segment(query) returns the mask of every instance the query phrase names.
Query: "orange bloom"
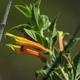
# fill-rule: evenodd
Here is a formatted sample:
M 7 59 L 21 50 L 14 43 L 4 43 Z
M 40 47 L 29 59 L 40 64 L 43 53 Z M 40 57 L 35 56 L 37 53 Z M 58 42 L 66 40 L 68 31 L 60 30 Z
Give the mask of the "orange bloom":
M 65 50 L 64 49 L 63 39 L 65 35 L 69 35 L 69 33 L 63 33 L 62 31 L 58 31 L 59 43 L 59 50 L 61 51 Z
M 41 50 L 45 53 L 49 52 L 47 51 L 49 50 L 45 48 L 45 47 L 38 43 L 30 40 L 22 37 L 16 36 L 10 33 L 6 33 L 6 35 L 14 39 L 15 39 L 15 40 L 18 44 L 26 46 L 30 46 Z
M 21 48 L 21 46 L 9 44 L 7 44 L 5 45 L 9 47 L 14 51 L 15 51 L 20 54 L 24 54 L 31 55 L 35 56 L 42 60 L 44 63 L 46 60 L 46 58 L 40 54 L 38 54 L 40 53 L 34 50 L 29 49 L 25 47 L 24 46 L 22 51 Z
M 64 38 L 63 33 L 64 32 L 60 31 L 58 32 L 59 36 L 59 50 L 62 51 L 64 50 L 63 41 L 63 36 Z

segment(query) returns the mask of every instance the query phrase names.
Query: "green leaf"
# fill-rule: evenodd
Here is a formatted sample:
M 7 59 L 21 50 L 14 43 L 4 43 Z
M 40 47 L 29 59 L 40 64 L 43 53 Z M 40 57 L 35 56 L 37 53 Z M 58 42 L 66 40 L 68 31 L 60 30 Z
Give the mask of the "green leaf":
M 35 27 L 33 27 L 39 31 L 40 30 L 39 27 L 38 21 L 40 14 L 39 5 L 40 7 L 41 0 L 38 0 L 34 5 L 33 3 L 32 10 L 32 20 L 31 18 L 30 24 L 34 25 L 35 23 Z
M 52 39 L 53 42 L 52 43 L 53 47 L 54 46 L 58 38 L 57 32 L 54 37 Z
M 50 68 L 51 66 L 47 61 L 45 65 L 43 68 L 45 70 Z
M 35 4 L 35 8 L 36 6 L 38 10 L 39 9 L 41 1 L 42 0 L 38 0 Z
M 35 78 L 44 77 L 46 74 L 46 70 L 41 69 L 41 70 L 36 71 L 35 76 L 37 77 Z
M 31 30 L 24 28 L 24 30 L 30 37 L 36 41 L 37 41 L 37 38 L 34 30 Z
M 80 78 L 80 58 L 79 58 L 76 71 L 76 75 L 75 80 L 79 80 Z
M 65 52 L 69 52 L 80 40 L 80 38 L 76 38 L 72 40 L 72 41 L 66 49 Z
M 56 58 L 56 56 L 60 53 L 58 49 L 55 47 L 54 46 L 52 53 L 51 57 L 52 55 L 52 62 L 54 62 Z
M 33 19 L 37 25 L 38 28 L 38 22 L 39 14 L 40 14 L 38 10 L 38 8 L 37 10 L 34 4 L 33 6 L 32 13 L 33 13 L 32 17 L 32 21 Z
M 48 33 L 49 33 L 49 44 L 50 50 L 52 50 L 55 43 L 56 43 L 58 34 L 57 32 L 56 25 L 57 19 L 59 15 L 59 13 L 52 21 L 50 25 Z
M 77 68 L 78 63 L 80 59 L 80 52 L 79 52 L 74 56 L 73 61 L 75 68 Z
M 57 33 L 56 26 L 57 19 L 59 15 L 59 13 L 52 21 L 49 28 L 50 33 L 52 37 L 53 38 L 56 34 Z
M 56 28 L 57 27 L 54 27 L 53 32 L 49 32 L 49 38 L 48 36 L 49 40 L 48 38 L 49 42 L 48 40 L 49 44 L 50 50 L 52 50 L 54 45 L 55 45 L 56 41 L 57 41 L 58 35 Z
M 41 15 L 40 18 L 42 18 L 38 21 L 40 29 L 45 30 L 48 28 L 49 24 L 49 18 L 45 15 Z
M 49 18 L 45 15 L 40 15 L 39 7 L 40 5 L 41 0 L 37 0 L 39 1 L 35 4 L 33 4 L 32 13 L 32 18 L 30 22 L 31 25 L 35 25 L 34 28 L 34 30 L 40 31 L 42 33 L 41 31 L 46 30 L 49 25 Z
M 72 70 L 68 70 L 68 74 L 70 75 L 69 78 L 71 80 L 75 80 L 75 77 L 76 71 L 74 67 L 72 68 L 70 69 Z
M 59 76 L 57 72 L 54 72 L 54 77 L 55 75 L 56 80 L 65 80 L 63 79 Z
M 15 5 L 16 8 L 26 17 L 30 19 L 32 18 L 32 11 L 31 13 L 32 9 L 32 5 L 28 6 L 27 5 L 25 6 L 19 5 Z
M 24 32 L 27 34 L 24 35 L 28 34 L 28 37 L 29 35 L 32 39 L 46 47 L 47 47 L 48 43 L 46 39 L 37 32 L 38 31 L 31 30 L 24 28 Z M 26 37 L 27 37 L 27 36 L 26 35 Z
M 42 15 L 43 23 L 44 23 L 43 30 L 46 30 L 48 28 L 49 24 L 49 19 L 46 15 Z
M 12 31 L 16 31 L 14 30 L 21 31 L 22 33 L 23 29 L 24 28 L 30 29 L 31 27 L 27 24 L 20 24 L 18 25 L 13 27 L 8 30 L 7 32 Z
M 54 80 L 52 79 L 57 80 L 65 80 L 61 78 L 58 73 L 54 71 L 54 72 L 51 73 L 49 78 L 47 79 L 50 80 Z
M 80 51 L 74 56 L 73 61 L 73 62 L 75 70 L 75 80 L 79 80 L 77 79 L 80 78 Z

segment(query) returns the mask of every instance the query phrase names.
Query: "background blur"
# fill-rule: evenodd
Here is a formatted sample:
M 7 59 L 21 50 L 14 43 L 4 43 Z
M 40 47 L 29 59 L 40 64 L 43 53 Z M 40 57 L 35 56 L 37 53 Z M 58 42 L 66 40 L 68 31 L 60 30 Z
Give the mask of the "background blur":
M 31 56 L 25 55 L 21 55 L 13 54 L 7 57 L 7 55 L 10 51 L 11 53 L 10 49 L 7 48 L 2 46 L 4 43 L 8 43 L 11 41 L 9 40 L 5 40 L 4 36 L 0 45 L 0 80 L 35 80 L 35 74 L 34 76 L 35 71 L 40 69 L 44 65 L 38 58 Z M 72 33 L 80 22 L 80 0 L 42 0 L 40 10 L 41 10 L 41 14 L 45 14 L 50 18 L 50 22 L 59 12 L 60 14 L 60 15 L 57 22 L 57 29 L 60 30 L 64 30 L 62 31 Z M 34 3 L 38 0 L 13 0 L 13 2 L 10 12 L 4 32 L 6 31 L 10 28 L 14 26 L 22 23 L 26 23 L 27 21 L 27 19 L 13 6 L 17 4 L 28 5 L 31 3 Z M 5 13 L 5 11 L 8 0 L 0 0 L 0 22 L 2 21 L 4 13 Z M 75 46 L 71 52 L 72 56 L 74 56 L 74 55 L 77 51 L 78 50 L 80 49 L 80 42 L 79 44 Z M 77 36 L 78 38 L 80 33 L 80 31 Z

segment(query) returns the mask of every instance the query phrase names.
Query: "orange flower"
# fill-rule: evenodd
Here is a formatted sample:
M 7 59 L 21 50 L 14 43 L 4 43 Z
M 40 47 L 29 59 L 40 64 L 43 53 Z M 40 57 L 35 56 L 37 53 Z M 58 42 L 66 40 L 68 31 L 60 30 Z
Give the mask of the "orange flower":
M 18 44 L 26 46 L 30 46 L 41 50 L 45 53 L 49 52 L 47 51 L 49 50 L 45 48 L 45 47 L 38 43 L 30 40 L 22 37 L 16 36 L 10 33 L 6 33 L 6 35 L 14 39 L 15 39 L 15 40 Z
M 7 44 L 5 45 L 9 47 L 14 51 L 15 51 L 20 54 L 24 54 L 31 55 L 35 56 L 42 60 L 44 62 L 46 62 L 46 58 L 40 54 L 39 53 L 39 52 L 29 49 L 25 47 L 24 46 L 22 51 L 21 48 L 21 46 L 9 44 Z
M 63 31 L 58 31 L 59 36 L 58 34 L 59 38 L 59 50 L 61 51 L 65 50 L 64 49 L 63 39 L 65 35 L 69 35 L 69 33 L 63 33 Z
M 64 50 L 63 42 L 63 38 L 64 36 L 62 31 L 58 31 L 59 37 L 59 50 L 62 51 Z

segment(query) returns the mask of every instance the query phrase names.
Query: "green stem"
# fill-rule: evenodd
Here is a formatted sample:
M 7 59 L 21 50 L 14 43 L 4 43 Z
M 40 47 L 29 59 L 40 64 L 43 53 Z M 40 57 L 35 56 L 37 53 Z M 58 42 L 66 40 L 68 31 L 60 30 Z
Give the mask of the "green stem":
M 59 66 L 59 68 L 62 74 L 65 79 L 65 80 L 69 80 L 68 76 L 67 75 L 64 71 L 64 69 Z

